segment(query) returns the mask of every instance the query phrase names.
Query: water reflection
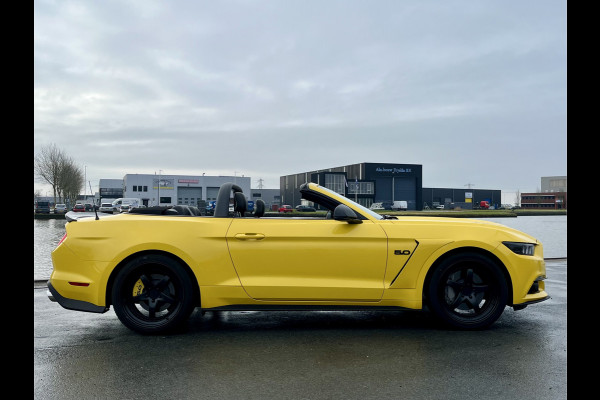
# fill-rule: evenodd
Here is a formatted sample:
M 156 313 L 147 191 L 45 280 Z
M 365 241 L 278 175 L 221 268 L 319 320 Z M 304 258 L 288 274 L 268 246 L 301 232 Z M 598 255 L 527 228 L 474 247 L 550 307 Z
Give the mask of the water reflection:
M 48 279 L 52 271 L 51 253 L 65 233 L 65 226 L 66 220 L 62 219 L 34 219 L 34 280 L 43 279 Z
M 541 241 L 544 247 L 544 258 L 556 258 L 567 257 L 567 215 L 560 215 L 558 216 L 522 216 L 514 218 L 480 218 L 480 219 L 497 223 L 519 230 L 532 236 Z

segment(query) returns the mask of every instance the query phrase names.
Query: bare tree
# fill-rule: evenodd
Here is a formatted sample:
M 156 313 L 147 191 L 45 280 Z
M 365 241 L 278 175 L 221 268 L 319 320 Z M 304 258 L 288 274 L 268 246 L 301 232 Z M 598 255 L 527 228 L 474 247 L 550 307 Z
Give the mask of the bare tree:
M 71 157 L 68 156 L 59 149 L 53 143 L 42 148 L 39 154 L 34 157 L 34 172 L 41 180 L 46 182 L 52 186 L 55 205 L 57 196 L 65 201 L 67 199 L 75 201 L 84 183 L 83 171 L 76 164 Z
M 71 204 L 75 204 L 78 196 L 84 183 L 84 178 L 83 171 L 72 162 L 64 165 L 61 171 L 59 180 L 61 193 L 65 200 Z
M 34 204 L 36 200 L 40 197 L 41 197 L 42 194 L 40 190 L 38 189 L 34 189 Z
M 53 190 L 55 205 L 56 203 L 56 197 L 58 185 L 58 180 L 61 162 L 62 164 L 63 155 L 59 149 L 53 144 L 51 144 L 42 148 L 39 154 L 34 157 L 34 172 L 39 178 L 52 186 Z

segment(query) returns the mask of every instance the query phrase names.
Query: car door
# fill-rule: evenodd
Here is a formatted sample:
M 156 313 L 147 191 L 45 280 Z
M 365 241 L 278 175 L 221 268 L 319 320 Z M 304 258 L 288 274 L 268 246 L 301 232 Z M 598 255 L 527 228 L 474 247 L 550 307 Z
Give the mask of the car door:
M 227 234 L 227 240 L 231 257 L 243 287 L 251 297 L 262 300 L 309 301 L 376 301 L 381 299 L 386 265 L 387 238 L 383 230 L 376 224 L 367 220 L 360 225 L 328 219 L 264 218 L 238 218 L 233 220 Z

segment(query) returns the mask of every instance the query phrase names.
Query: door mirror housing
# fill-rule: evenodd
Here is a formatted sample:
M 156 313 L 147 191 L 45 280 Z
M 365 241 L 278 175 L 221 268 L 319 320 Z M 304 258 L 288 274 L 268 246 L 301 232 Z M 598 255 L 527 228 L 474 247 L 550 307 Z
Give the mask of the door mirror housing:
M 340 221 L 345 221 L 351 224 L 360 224 L 363 222 L 352 209 L 346 205 L 340 204 L 335 207 L 333 214 L 333 219 Z

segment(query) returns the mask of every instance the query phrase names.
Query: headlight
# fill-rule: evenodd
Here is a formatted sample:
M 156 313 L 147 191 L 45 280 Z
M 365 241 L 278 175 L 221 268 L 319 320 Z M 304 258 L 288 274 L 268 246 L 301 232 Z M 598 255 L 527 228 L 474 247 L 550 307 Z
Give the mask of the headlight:
M 535 244 L 529 243 L 515 242 L 511 242 L 505 241 L 507 242 L 503 242 L 503 244 L 516 254 L 523 255 L 533 256 L 534 252 Z

